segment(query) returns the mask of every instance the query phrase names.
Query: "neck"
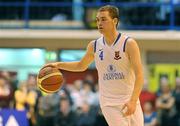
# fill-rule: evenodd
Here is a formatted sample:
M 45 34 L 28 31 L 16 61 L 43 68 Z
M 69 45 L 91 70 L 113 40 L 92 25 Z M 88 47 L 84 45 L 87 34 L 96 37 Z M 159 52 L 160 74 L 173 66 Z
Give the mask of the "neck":
M 151 115 L 152 111 L 145 111 L 144 113 L 147 115 Z
M 108 45 L 114 44 L 113 43 L 117 37 L 119 33 L 117 30 L 114 30 L 114 31 L 106 33 L 104 35 L 105 40 Z

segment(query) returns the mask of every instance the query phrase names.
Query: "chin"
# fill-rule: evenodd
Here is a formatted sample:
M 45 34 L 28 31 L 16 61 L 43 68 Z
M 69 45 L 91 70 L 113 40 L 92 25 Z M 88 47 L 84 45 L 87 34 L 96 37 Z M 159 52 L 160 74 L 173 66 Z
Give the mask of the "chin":
M 104 30 L 102 29 L 98 29 L 99 32 L 103 34 L 104 32 Z

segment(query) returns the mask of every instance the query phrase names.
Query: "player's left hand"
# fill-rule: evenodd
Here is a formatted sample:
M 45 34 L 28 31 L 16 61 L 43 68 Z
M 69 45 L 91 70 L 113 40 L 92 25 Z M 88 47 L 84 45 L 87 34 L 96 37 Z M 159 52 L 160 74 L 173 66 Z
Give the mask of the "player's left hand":
M 134 113 L 136 109 L 136 101 L 131 101 L 130 99 L 130 101 L 123 105 L 122 110 L 123 116 L 125 117 L 130 115 Z

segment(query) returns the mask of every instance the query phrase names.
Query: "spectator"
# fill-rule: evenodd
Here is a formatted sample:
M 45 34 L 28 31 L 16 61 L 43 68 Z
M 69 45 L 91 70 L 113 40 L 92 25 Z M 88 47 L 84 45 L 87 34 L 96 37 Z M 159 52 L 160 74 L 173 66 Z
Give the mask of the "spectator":
M 7 79 L 3 77 L 0 77 L 0 108 L 9 108 L 10 106 L 10 102 L 12 101 L 13 97 L 13 92 Z
M 83 104 L 81 108 L 81 112 L 78 117 L 78 119 L 77 126 L 92 126 L 95 122 L 95 117 L 96 113 L 95 112 L 88 103 L 89 102 L 83 102 Z
M 38 97 L 38 93 L 34 90 L 30 90 L 27 94 L 26 98 L 26 102 L 28 109 L 28 117 L 30 125 L 30 126 L 34 126 L 36 123 L 36 119 L 35 115 L 36 115 L 35 111 L 35 107 Z
M 61 97 L 67 97 L 70 103 L 70 105 L 73 105 L 73 103 L 71 95 L 71 89 L 69 89 L 69 86 L 72 86 L 72 84 L 66 84 L 66 81 L 64 77 L 63 86 L 61 87 L 61 91 L 60 89 L 58 93 L 60 96 Z
M 37 88 L 36 83 L 37 85 L 36 79 L 37 81 L 36 77 L 37 78 L 35 74 L 29 74 L 28 77 L 26 84 L 27 82 L 27 86 L 28 90 L 36 90 Z
M 83 84 L 83 88 L 81 92 L 81 94 L 83 101 L 89 102 L 88 103 L 89 105 L 94 106 L 97 104 L 95 103 L 96 101 L 95 102 L 96 97 L 94 92 L 92 90 L 92 83 L 91 83 L 88 81 L 84 81 Z
M 28 77 L 26 82 L 27 84 L 27 95 L 26 100 L 27 98 L 26 102 L 28 111 L 28 117 L 30 122 L 30 126 L 34 126 L 35 125 L 37 120 L 36 121 L 37 109 L 38 99 L 41 95 L 41 92 L 37 89 L 37 85 L 35 84 L 37 84 L 36 80 L 37 76 L 36 74 L 28 74 Z
M 161 95 L 157 98 L 156 105 L 158 112 L 161 126 L 174 126 L 172 120 L 173 116 L 174 118 L 175 112 L 174 106 L 175 100 L 173 96 L 172 96 L 170 88 L 168 84 L 165 83 L 161 85 Z
M 157 126 L 157 114 L 154 110 L 153 108 L 153 104 L 150 102 L 145 102 L 143 107 L 144 113 L 144 122 L 145 126 Z
M 84 79 L 86 81 L 88 81 L 93 84 L 95 83 L 94 77 L 90 74 L 87 74 Z
M 176 79 L 176 87 L 173 94 L 174 94 L 175 100 L 175 104 L 177 112 L 178 113 L 180 114 L 180 77 Z
M 176 79 L 176 87 L 173 93 L 175 100 L 176 113 L 177 113 L 173 121 L 173 122 L 177 122 L 177 125 L 180 126 L 180 77 L 179 77 L 177 78 Z
M 63 96 L 60 100 L 60 104 L 59 106 L 60 110 L 58 114 L 56 115 L 54 123 L 55 126 L 76 126 L 76 121 L 77 121 L 76 117 L 77 117 L 75 112 L 73 111 L 72 110 L 70 104 L 69 99 L 65 97 L 63 99 Z
M 37 126 L 53 126 L 54 124 L 54 119 L 57 114 L 58 110 L 59 99 L 59 95 L 55 93 L 53 94 L 48 94 L 45 96 L 40 97 L 39 99 L 38 106 L 37 121 Z
M 15 91 L 15 109 L 20 110 L 26 110 L 27 108 L 26 109 L 26 104 L 27 90 L 27 84 L 25 83 L 21 83 L 19 89 Z
M 144 105 L 146 102 L 150 102 L 154 105 L 152 106 L 155 106 L 156 97 L 155 93 L 150 92 L 148 89 L 148 84 L 146 80 L 145 83 L 143 87 L 142 91 L 140 95 L 140 100 L 142 108 L 142 110 Z
M 27 117 L 29 121 L 29 125 L 32 126 L 34 126 L 36 124 L 35 111 L 35 106 L 37 101 L 38 95 L 36 91 L 34 90 L 30 90 L 28 91 L 27 85 L 26 83 L 22 83 L 22 85 L 21 83 L 19 89 L 15 91 L 15 109 L 18 110 L 23 110 L 27 111 Z
M 73 85 L 73 89 L 71 91 L 71 95 L 70 95 L 72 99 L 73 103 L 73 109 L 77 109 L 81 107 L 82 105 L 82 101 L 83 103 L 82 98 L 80 93 L 82 89 L 82 80 L 76 80 Z

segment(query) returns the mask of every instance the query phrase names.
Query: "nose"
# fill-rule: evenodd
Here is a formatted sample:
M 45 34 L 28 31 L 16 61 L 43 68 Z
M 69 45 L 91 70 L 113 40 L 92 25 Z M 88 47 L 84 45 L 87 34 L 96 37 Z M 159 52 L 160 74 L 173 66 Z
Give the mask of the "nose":
M 101 25 L 101 21 L 97 21 L 97 25 L 100 26 Z
M 101 28 L 102 26 L 101 22 L 100 24 L 99 22 L 98 27 Z

